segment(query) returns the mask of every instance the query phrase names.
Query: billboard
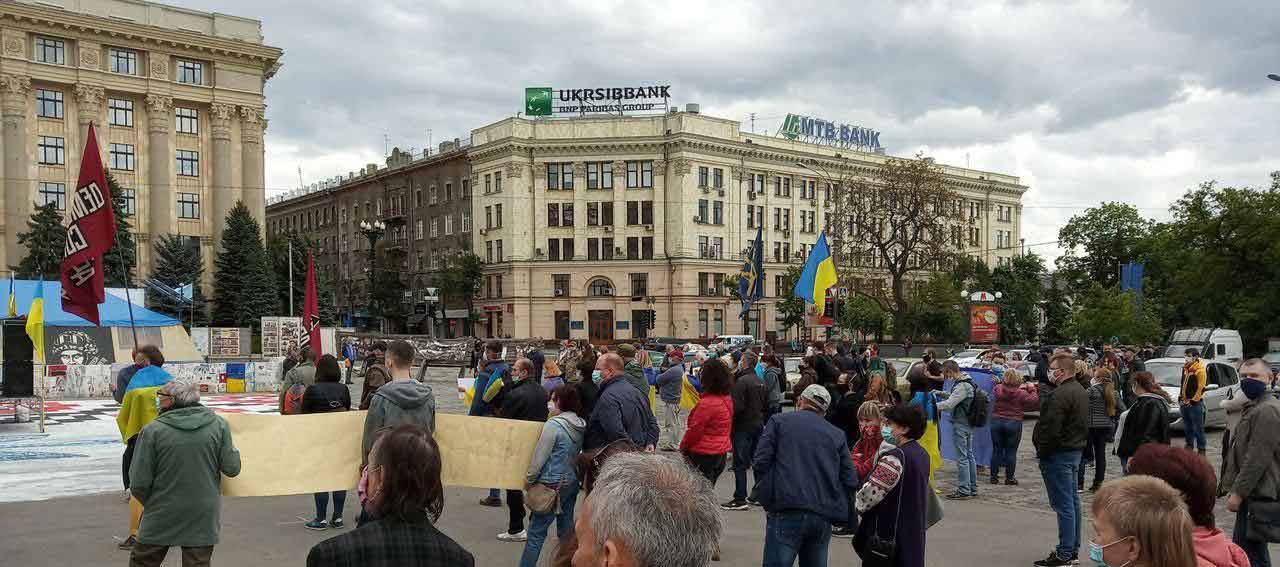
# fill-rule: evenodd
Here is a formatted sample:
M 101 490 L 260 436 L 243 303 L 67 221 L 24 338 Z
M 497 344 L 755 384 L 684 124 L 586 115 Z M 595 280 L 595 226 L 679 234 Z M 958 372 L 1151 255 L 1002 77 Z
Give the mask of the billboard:
M 970 342 L 977 343 L 999 343 L 999 306 L 994 304 L 971 304 L 969 320 L 970 324 Z

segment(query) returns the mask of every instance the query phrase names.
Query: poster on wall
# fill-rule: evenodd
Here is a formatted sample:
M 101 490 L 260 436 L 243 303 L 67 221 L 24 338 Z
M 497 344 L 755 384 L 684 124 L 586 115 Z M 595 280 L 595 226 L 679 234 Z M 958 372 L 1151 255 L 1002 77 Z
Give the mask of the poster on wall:
M 279 351 L 280 341 L 280 327 L 278 318 L 274 317 L 264 317 L 261 324 L 262 342 L 261 341 L 262 355 L 267 358 L 274 358 L 283 356 Z
M 60 327 L 54 326 L 46 328 L 46 359 L 49 364 L 74 365 L 100 365 L 114 362 L 114 350 L 111 327 Z
M 209 345 L 210 329 L 206 327 L 192 327 L 190 330 L 190 336 L 198 353 L 203 357 L 209 357 Z
M 241 329 L 237 328 L 210 328 L 208 340 L 209 340 L 208 355 L 226 357 L 241 356 Z
M 263 356 L 269 358 L 287 356 L 291 350 L 296 350 L 303 342 L 302 338 L 303 334 L 301 317 L 263 317 L 262 322 L 262 344 Z
M 999 343 L 999 306 L 992 304 L 971 304 L 970 309 L 970 341 L 974 343 Z

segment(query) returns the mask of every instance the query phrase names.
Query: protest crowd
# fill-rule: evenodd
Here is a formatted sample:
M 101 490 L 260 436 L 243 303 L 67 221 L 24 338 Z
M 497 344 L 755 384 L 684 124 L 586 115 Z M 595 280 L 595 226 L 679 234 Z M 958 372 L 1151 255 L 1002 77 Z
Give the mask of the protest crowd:
M 1229 424 L 1221 471 L 1205 460 L 1204 411 L 1205 370 L 1195 349 L 1187 349 L 1180 399 L 1173 400 L 1146 370 L 1136 349 L 1107 349 L 1091 360 L 1069 349 L 1032 349 L 1025 359 L 991 348 L 969 367 L 927 353 L 903 375 L 871 345 L 862 349 L 836 340 L 806 345 L 798 381 L 788 380 L 781 356 L 768 345 L 722 343 L 689 352 L 672 344 L 660 355 L 627 343 L 601 347 L 565 340 L 554 356 L 533 347 L 507 360 L 502 342 L 485 342 L 477 354 L 467 414 L 541 423 L 523 491 L 491 489 L 478 505 L 507 508 L 507 526 L 494 537 L 522 546 L 511 561 L 519 565 L 652 567 L 705 566 L 721 559 L 722 515 L 761 509 L 767 517 L 760 562 L 765 566 L 825 566 L 832 538 L 848 538 L 864 565 L 924 566 L 929 528 L 964 515 L 963 507 L 943 507 L 1017 484 L 1026 413 L 1038 412 L 1030 438 L 1059 535 L 1037 567 L 1077 565 L 1085 558 L 1099 565 L 1147 567 L 1270 566 L 1267 543 L 1280 540 L 1280 402 L 1271 368 L 1258 358 L 1241 363 L 1239 394 L 1226 402 Z M 415 348 L 403 340 L 369 345 L 362 396 L 352 400 L 339 359 L 303 348 L 285 374 L 279 400 L 281 414 L 305 414 L 367 409 L 353 527 L 344 524 L 348 492 L 315 493 L 315 515 L 304 528 L 340 532 L 310 549 L 307 566 L 474 565 L 474 556 L 434 525 L 444 511 L 441 451 L 434 438 L 437 407 L 433 388 L 413 377 Z M 117 381 L 120 429 L 126 444 L 122 474 L 130 496 L 130 565 L 161 565 L 170 547 L 180 547 L 183 565 L 209 565 L 219 537 L 220 480 L 240 473 L 241 461 L 226 421 L 201 404 L 198 385 L 171 378 L 158 348 L 143 345 Z M 951 492 L 941 490 L 942 436 L 948 435 L 957 463 Z M 1215 527 L 1214 506 L 1222 497 L 1237 518 L 1231 537 Z M 1170 423 L 1174 403 L 1186 429 L 1185 448 L 1171 446 Z M 978 463 L 973 437 L 986 427 L 991 439 L 991 461 Z M 713 487 L 732 470 L 733 497 L 717 504 Z M 1120 457 L 1120 471 L 1106 468 L 1108 453 Z M 1081 541 L 1085 521 L 1092 524 L 1093 539 Z M 1083 510 L 1081 494 L 1094 493 L 1089 510 Z M 979 370 L 991 383 L 974 381 Z

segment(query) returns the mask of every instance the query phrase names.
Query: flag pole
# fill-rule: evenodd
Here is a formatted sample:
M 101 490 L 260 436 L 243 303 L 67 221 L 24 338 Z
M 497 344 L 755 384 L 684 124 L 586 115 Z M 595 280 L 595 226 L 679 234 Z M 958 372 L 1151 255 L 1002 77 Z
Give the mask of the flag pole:
M 290 317 L 294 317 L 294 291 L 293 268 L 293 256 L 292 235 L 290 234 L 288 242 L 288 263 L 289 285 L 289 299 Z
M 136 324 L 132 307 L 132 296 L 129 281 L 129 271 L 124 256 L 122 247 L 119 256 L 120 264 L 122 271 L 127 304 L 134 347 L 135 349 L 139 348 Z M 119 234 L 117 234 L 116 240 L 116 244 L 119 245 Z

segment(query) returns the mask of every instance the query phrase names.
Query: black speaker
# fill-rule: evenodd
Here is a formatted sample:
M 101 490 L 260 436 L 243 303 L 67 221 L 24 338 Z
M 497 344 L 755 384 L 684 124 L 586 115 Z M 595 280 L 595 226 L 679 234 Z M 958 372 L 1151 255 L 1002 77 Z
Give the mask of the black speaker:
M 25 320 L 17 319 L 9 319 L 0 323 L 0 333 L 3 343 L 3 388 L 2 393 L 4 397 L 32 397 L 35 392 L 34 387 L 33 344 L 25 329 Z

